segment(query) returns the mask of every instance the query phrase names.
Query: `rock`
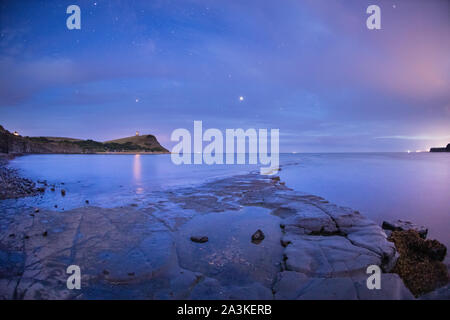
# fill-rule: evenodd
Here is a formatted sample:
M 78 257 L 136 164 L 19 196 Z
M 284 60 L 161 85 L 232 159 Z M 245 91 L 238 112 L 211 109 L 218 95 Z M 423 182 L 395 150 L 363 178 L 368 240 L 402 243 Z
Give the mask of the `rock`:
M 271 288 L 274 280 L 281 268 L 283 249 L 280 244 L 281 232 L 279 226 L 280 218 L 270 215 L 270 210 L 254 207 L 250 207 L 237 211 L 228 211 L 224 213 L 215 214 L 197 215 L 180 228 L 176 243 L 178 260 L 180 264 L 184 268 L 218 280 L 222 287 L 239 287 L 258 282 L 267 288 Z M 263 243 L 256 245 L 251 242 L 251 235 L 257 229 L 264 230 L 265 238 Z M 208 243 L 200 245 L 189 240 L 191 235 L 208 235 L 209 239 Z M 228 226 L 211 233 L 211 226 Z M 254 230 L 249 231 L 249 226 L 253 226 Z
M 229 300 L 270 300 L 274 298 L 270 289 L 261 285 L 260 283 L 247 284 L 240 286 L 223 286 L 220 282 L 215 279 L 210 278 L 206 278 L 195 286 L 188 299 Z
M 44 237 L 46 237 L 48 234 L 47 230 L 46 232 L 45 230 L 42 235 Z
M 428 240 L 425 242 L 421 242 L 421 244 L 417 249 L 422 251 L 423 253 L 427 255 L 433 260 L 443 261 L 446 255 L 447 251 L 447 249 L 445 245 L 436 240 Z
M 382 288 L 378 289 L 367 289 L 367 276 L 362 277 L 358 279 L 355 279 L 355 287 L 357 291 L 359 299 L 364 300 L 413 300 L 414 297 L 402 280 L 397 274 L 391 273 L 382 273 L 380 283 Z
M 416 256 L 425 256 L 431 260 L 443 261 L 447 253 L 447 249 L 445 245 L 436 240 L 426 240 L 422 239 L 418 233 L 413 230 L 408 231 L 397 232 L 392 235 L 392 240 L 397 240 L 396 245 L 403 246 L 404 252 Z M 420 238 L 417 237 L 418 234 Z
M 296 299 L 301 300 L 354 300 L 358 299 L 357 291 L 356 291 L 353 280 L 351 278 L 343 277 L 338 277 L 336 278 L 314 278 L 309 281 L 307 288 L 302 288 L 300 294 Z
M 251 240 L 253 243 L 258 244 L 262 242 L 264 240 L 265 236 L 263 232 L 259 229 L 252 235 Z
M 86 206 L 58 213 L 45 209 L 34 219 L 29 219 L 27 211 L 14 215 L 7 213 L 0 248 L 0 273 L 0 298 L 22 297 L 28 299 L 59 298 L 80 299 L 274 299 L 410 299 L 411 295 L 397 274 L 382 273 L 382 290 L 367 290 L 367 265 L 383 265 L 385 259 L 395 256 L 395 245 L 388 241 L 382 228 L 353 210 L 332 205 L 322 198 L 298 193 L 257 174 L 227 178 L 198 186 L 159 192 L 147 202 L 139 203 L 139 210 L 128 206 L 108 209 Z M 78 292 L 67 290 L 65 269 L 68 262 L 83 266 L 84 289 Z M 442 254 L 438 246 L 424 247 L 426 259 L 437 258 Z M 258 230 L 265 236 L 263 245 L 254 245 L 249 239 L 253 230 Z M 226 226 L 215 231 L 211 233 L 213 226 Z M 29 234 L 29 240 L 15 240 Z M 6 236 L 13 233 L 18 236 L 10 239 Z
M 408 300 L 414 298 L 408 289 L 407 289 L 398 275 L 386 273 L 381 274 L 381 290 L 372 290 L 368 289 L 366 284 L 367 276 L 349 277 L 334 277 L 330 278 L 316 277 L 307 277 L 305 274 L 291 271 L 284 271 L 279 274 L 277 281 L 274 286 L 274 295 L 276 299 L 287 299 L 291 300 L 296 299 L 302 300 L 307 299 L 318 299 L 322 300 L 327 299 L 339 299 L 354 300 L 358 299 L 365 300 Z
M 450 284 L 449 284 L 445 286 L 437 289 L 431 292 L 420 297 L 421 300 L 450 300 Z
M 209 240 L 207 236 L 191 236 L 190 239 L 192 242 L 201 243 L 209 242 L 207 241 Z
M 413 230 L 406 231 L 394 231 L 389 239 L 395 243 L 400 256 L 393 270 L 392 271 L 400 275 L 406 285 L 416 297 L 432 291 L 448 283 L 449 277 L 447 267 L 442 261 L 446 253 L 446 247 L 435 240 L 423 240 L 417 231 Z
M 6 167 L 4 163 L 0 157 L 0 199 L 5 199 L 16 198 L 31 196 L 35 195 L 43 190 L 35 187 L 35 183 L 28 179 L 23 178 L 18 175 L 17 171 Z M 1 134 L 1 125 L 0 127 L 0 136 Z
M 305 285 L 311 281 L 311 278 L 302 273 L 291 271 L 283 271 L 278 274 L 277 280 L 273 288 L 275 299 L 290 300 L 296 299 L 300 295 L 301 289 L 305 287 Z
M 349 208 L 340 207 L 322 201 L 320 206 L 327 214 L 331 216 L 338 227 L 339 231 L 354 245 L 360 247 L 365 248 L 379 255 L 382 259 L 382 267 L 385 272 L 390 272 L 397 258 L 395 246 L 387 240 L 387 236 L 380 226 L 379 226 L 369 219 L 361 215 L 360 213 Z
M 36 207 L 34 210 L 35 213 L 38 213 L 39 211 L 38 207 L 37 209 Z
M 88 204 L 89 204 L 89 200 L 85 200 L 85 203 Z
M 66 194 L 66 190 L 64 189 L 61 190 L 61 195 L 64 197 Z
M 315 234 L 317 235 L 322 234 L 324 235 L 333 234 L 339 231 L 336 224 L 330 216 L 321 210 L 315 207 L 296 204 L 295 207 L 297 213 L 288 217 L 284 219 L 283 225 L 287 232 L 293 232 L 299 234 Z
M 368 265 L 381 265 L 382 261 L 381 256 L 365 248 L 353 245 L 349 240 L 341 236 L 331 236 L 289 235 L 282 239 L 286 242 L 292 242 L 285 248 L 285 262 L 286 270 L 294 271 L 302 273 L 310 277 L 334 277 L 351 276 L 359 274 L 364 274 Z
M 282 247 L 287 247 L 291 242 L 290 241 L 286 241 L 282 239 L 281 238 L 280 243 Z
M 385 272 L 390 272 L 394 265 L 398 257 L 397 252 L 395 246 L 391 242 L 387 241 L 386 235 L 380 227 L 374 223 L 368 226 L 360 227 L 353 227 L 344 229 L 347 234 L 347 237 L 354 245 L 365 248 L 369 250 L 378 254 L 382 259 L 382 267 Z
M 383 230 L 397 231 L 401 231 L 414 230 L 420 234 L 421 238 L 426 239 L 428 231 L 427 227 L 417 225 L 412 223 L 413 222 L 402 220 L 396 220 L 394 221 L 383 221 L 382 226 Z

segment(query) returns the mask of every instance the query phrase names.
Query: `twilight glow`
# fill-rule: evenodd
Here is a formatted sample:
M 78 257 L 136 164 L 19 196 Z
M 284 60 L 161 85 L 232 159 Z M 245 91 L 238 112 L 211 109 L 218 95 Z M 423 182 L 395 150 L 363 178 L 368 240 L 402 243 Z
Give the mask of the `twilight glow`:
M 31 136 L 64 136 L 105 140 L 131 135 L 136 131 L 155 134 L 162 144 L 170 148 L 169 134 L 178 127 L 190 128 L 194 120 L 202 120 L 206 127 L 222 128 L 280 128 L 280 152 L 344 151 L 392 151 L 425 150 L 432 146 L 443 146 L 450 142 L 450 3 L 444 0 L 426 1 L 415 0 L 401 1 L 316 1 L 209 1 L 191 0 L 174 3 L 167 1 L 76 1 L 81 9 L 81 30 L 68 30 L 65 23 L 69 1 L 33 1 L 24 6 L 18 1 L 2 1 L 0 5 L 0 123 L 8 130 Z M 367 30 L 365 22 L 367 5 L 377 3 L 382 9 L 382 30 Z

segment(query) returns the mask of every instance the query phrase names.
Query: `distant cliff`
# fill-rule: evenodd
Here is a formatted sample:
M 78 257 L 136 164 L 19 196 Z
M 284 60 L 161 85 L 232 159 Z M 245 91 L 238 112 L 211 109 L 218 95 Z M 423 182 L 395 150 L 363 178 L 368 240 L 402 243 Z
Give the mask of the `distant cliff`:
M 104 143 L 91 140 L 85 140 L 57 137 L 24 137 L 12 134 L 0 125 L 0 153 L 20 154 L 25 153 L 87 153 L 110 152 L 142 152 L 169 153 L 167 149 L 160 145 L 155 136 L 151 135 L 136 136 L 105 142 Z
M 431 147 L 430 152 L 450 152 L 450 143 L 445 147 L 436 148 L 432 148 Z

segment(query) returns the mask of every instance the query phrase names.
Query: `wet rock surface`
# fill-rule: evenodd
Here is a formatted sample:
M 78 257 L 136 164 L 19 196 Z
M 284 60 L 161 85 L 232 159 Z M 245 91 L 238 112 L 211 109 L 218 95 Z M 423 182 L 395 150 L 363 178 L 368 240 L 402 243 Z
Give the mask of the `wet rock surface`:
M 155 193 L 153 203 L 140 208 L 129 206 L 110 209 L 89 206 L 61 212 L 42 209 L 32 217 L 28 211 L 5 211 L 0 217 L 0 299 L 34 299 L 229 299 L 407 299 L 413 297 L 397 275 L 388 273 L 398 257 L 394 244 L 388 241 L 382 229 L 373 222 L 353 210 L 333 205 L 321 198 L 293 191 L 275 179 L 254 174 L 248 174 L 214 181 L 195 188 L 182 188 L 167 192 Z M 382 290 L 369 290 L 365 284 L 367 267 L 374 264 L 383 268 Z M 68 265 L 81 266 L 81 290 L 68 290 L 66 286 Z M 264 240 L 257 245 L 251 242 L 256 229 L 263 231 Z M 200 244 L 192 241 L 191 237 L 208 237 L 208 241 Z

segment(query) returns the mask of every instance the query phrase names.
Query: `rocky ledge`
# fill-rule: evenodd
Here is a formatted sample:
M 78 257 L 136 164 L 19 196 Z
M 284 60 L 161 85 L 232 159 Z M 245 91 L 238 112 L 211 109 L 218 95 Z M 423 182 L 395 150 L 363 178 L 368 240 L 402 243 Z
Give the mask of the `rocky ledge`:
M 257 174 L 248 174 L 207 183 L 199 187 L 157 192 L 149 198 L 147 204 L 109 209 L 88 206 L 65 212 L 41 210 L 37 214 L 24 211 L 7 210 L 0 218 L 0 299 L 90 299 L 113 298 L 136 299 L 414 299 L 398 274 L 392 272 L 398 257 L 394 243 L 389 241 L 382 228 L 356 211 L 334 205 L 321 198 L 293 191 L 277 179 L 264 177 Z M 66 286 L 68 265 L 78 265 L 81 269 L 81 290 L 68 290 Z M 380 290 L 366 288 L 367 267 L 371 265 L 378 265 L 382 270 Z M 191 241 L 203 238 L 208 241 Z
M 12 198 L 16 198 L 29 196 L 33 196 L 45 191 L 45 188 L 36 185 L 36 183 L 28 179 L 22 177 L 18 174 L 16 170 L 6 167 L 6 161 L 2 158 L 0 158 L 0 200 Z

